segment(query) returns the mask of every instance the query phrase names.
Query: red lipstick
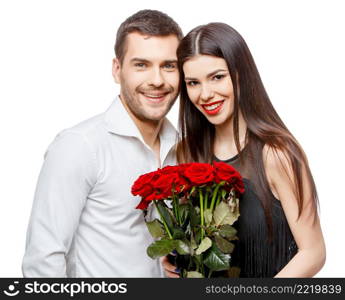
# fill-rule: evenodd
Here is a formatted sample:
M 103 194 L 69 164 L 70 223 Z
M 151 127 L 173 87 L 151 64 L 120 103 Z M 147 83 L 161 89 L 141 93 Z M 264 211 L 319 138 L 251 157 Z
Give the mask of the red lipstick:
M 210 103 L 201 105 L 206 113 L 210 115 L 214 115 L 218 113 L 221 109 L 223 106 L 224 100 L 219 100 L 221 101 L 217 101 Z

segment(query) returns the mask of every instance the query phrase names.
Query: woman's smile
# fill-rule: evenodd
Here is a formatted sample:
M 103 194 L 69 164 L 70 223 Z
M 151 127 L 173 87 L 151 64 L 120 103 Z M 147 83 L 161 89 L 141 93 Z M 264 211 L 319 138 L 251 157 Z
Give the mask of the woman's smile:
M 206 113 L 210 115 L 215 115 L 219 113 L 223 106 L 224 100 L 219 100 L 221 101 L 215 101 L 207 104 L 203 104 L 201 105 Z

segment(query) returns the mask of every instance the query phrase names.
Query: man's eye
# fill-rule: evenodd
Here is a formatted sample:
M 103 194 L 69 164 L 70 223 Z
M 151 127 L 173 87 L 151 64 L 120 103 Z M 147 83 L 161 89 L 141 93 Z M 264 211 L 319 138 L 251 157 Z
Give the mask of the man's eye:
M 146 66 L 146 64 L 144 63 L 135 63 L 135 67 L 142 68 Z
M 165 64 L 163 67 L 166 69 L 170 70 L 174 70 L 176 67 L 176 65 L 174 64 Z

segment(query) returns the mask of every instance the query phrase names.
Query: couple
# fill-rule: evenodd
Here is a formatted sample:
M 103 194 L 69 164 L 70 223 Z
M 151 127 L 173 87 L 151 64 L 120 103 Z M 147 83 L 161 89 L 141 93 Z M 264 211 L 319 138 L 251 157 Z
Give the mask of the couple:
M 241 202 L 241 216 L 236 224 L 239 238 L 231 263 L 241 269 L 240 277 L 311 277 L 322 268 L 325 258 L 325 247 L 317 212 L 317 197 L 315 185 L 303 150 L 276 113 L 266 93 L 250 52 L 243 38 L 231 27 L 222 23 L 212 23 L 195 28 L 183 38 L 181 29 L 169 16 L 158 11 L 142 10 L 125 20 L 118 29 L 115 47 L 116 57 L 113 61 L 113 77 L 121 87 L 120 95 L 105 112 L 59 133 L 47 150 L 38 182 L 27 235 L 26 251 L 23 262 L 24 277 L 178 277 L 178 271 L 165 257 L 162 261 L 150 259 L 146 253 L 147 246 L 152 242 L 141 211 L 134 209 L 140 199 L 130 195 L 131 185 L 139 175 L 176 162 L 201 162 L 224 161 L 236 167 L 244 177 L 246 191 Z M 176 147 L 176 131 L 165 117 L 180 93 L 180 138 Z

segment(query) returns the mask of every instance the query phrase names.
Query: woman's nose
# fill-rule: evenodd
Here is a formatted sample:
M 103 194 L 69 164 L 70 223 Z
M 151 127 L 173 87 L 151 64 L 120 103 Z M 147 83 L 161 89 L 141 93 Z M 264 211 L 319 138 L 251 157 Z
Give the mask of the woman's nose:
M 205 85 L 202 86 L 200 97 L 202 101 L 206 102 L 213 98 L 214 96 L 214 92 L 209 86 L 205 84 Z

